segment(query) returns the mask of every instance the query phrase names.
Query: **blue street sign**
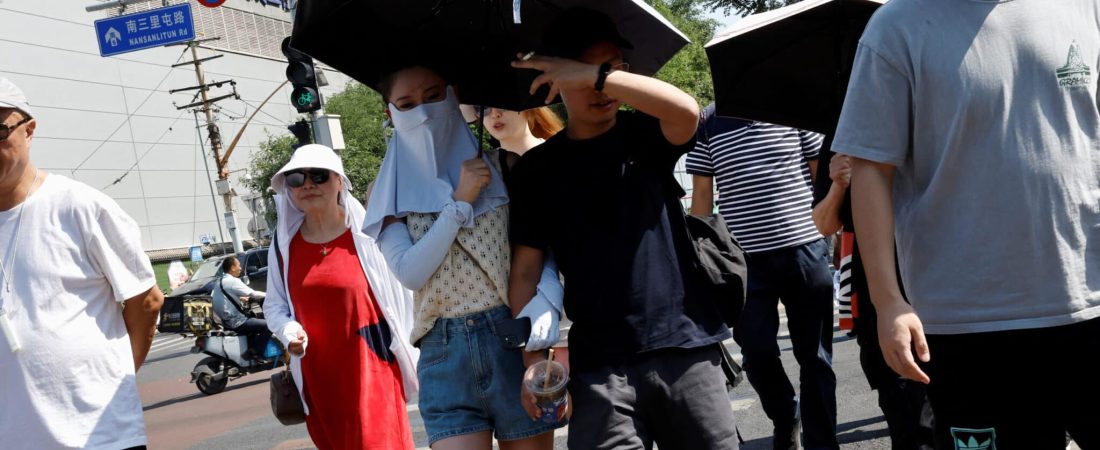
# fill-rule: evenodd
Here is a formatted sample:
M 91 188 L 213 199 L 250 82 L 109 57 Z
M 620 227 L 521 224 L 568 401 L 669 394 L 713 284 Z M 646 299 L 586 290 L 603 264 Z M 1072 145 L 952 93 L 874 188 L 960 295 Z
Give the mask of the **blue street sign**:
M 108 56 L 195 39 L 194 26 L 190 2 L 162 8 L 95 21 L 95 28 L 101 56 Z
M 192 262 L 199 262 L 203 261 L 202 248 L 198 246 L 191 246 L 189 252 L 190 258 Z

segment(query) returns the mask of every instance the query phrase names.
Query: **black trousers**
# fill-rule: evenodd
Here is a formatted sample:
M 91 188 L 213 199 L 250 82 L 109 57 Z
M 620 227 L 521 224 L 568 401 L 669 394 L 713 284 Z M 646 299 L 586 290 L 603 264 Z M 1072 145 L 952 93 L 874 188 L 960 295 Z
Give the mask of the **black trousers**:
M 232 330 L 236 332 L 240 335 L 246 335 L 249 343 L 249 348 L 255 353 L 257 357 L 262 357 L 268 341 L 269 341 L 273 333 L 268 328 L 265 319 L 249 318 L 241 325 Z
M 922 367 L 930 377 L 929 396 L 935 416 L 936 449 L 983 448 L 1002 450 L 1060 450 L 1065 448 L 1065 438 L 1067 431 L 1083 450 L 1100 449 L 1100 383 L 1097 376 L 1100 365 L 1100 318 L 1071 325 L 1047 328 L 958 335 L 927 335 L 932 359 Z M 987 442 L 992 443 L 990 447 L 980 447 Z
M 834 450 L 840 448 L 836 436 L 836 378 L 832 366 L 833 306 L 833 286 L 827 259 L 828 247 L 823 239 L 794 247 L 748 254 L 748 293 L 744 310 L 734 330 L 735 339 L 742 349 L 744 368 L 751 384 L 760 397 L 761 405 L 778 430 L 787 427 L 801 414 L 804 449 L 810 450 Z M 797 396 L 782 364 L 777 337 L 779 326 L 778 305 L 781 300 L 785 308 L 794 355 L 800 366 L 799 378 L 801 395 Z

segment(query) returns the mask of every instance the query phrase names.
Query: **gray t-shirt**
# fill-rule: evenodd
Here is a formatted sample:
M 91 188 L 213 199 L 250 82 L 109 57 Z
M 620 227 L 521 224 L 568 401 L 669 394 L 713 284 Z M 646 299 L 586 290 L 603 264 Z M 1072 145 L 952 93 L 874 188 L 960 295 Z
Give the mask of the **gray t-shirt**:
M 862 37 L 833 148 L 836 152 L 897 166 L 893 192 L 898 257 L 907 294 L 929 334 L 953 334 L 1060 326 L 1100 316 L 1100 120 L 1097 72 L 1100 67 L 1100 2 L 1093 0 L 983 2 L 959 0 L 891 0 L 877 11 Z

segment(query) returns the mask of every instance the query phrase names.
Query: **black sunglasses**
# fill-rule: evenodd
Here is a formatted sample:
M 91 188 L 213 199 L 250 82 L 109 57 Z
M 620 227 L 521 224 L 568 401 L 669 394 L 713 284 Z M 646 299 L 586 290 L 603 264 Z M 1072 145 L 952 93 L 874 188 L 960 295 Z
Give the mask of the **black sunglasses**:
M 27 117 L 12 125 L 4 124 L 0 123 L 0 141 L 6 140 L 15 129 L 33 119 L 31 117 Z
M 296 169 L 285 173 L 286 184 L 292 188 L 298 188 L 304 185 L 307 176 L 314 184 L 319 185 L 326 183 L 330 178 L 330 171 L 326 169 Z

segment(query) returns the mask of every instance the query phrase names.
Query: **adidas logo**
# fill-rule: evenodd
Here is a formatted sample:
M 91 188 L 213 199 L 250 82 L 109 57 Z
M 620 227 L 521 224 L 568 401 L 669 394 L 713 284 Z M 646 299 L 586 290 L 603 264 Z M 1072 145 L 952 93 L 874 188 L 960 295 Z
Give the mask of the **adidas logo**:
M 996 450 L 996 434 L 994 428 L 982 429 L 972 429 L 952 427 L 950 430 L 954 444 L 955 450 Z
M 961 440 L 956 440 L 956 444 L 955 446 L 956 450 L 991 450 L 992 442 L 992 438 L 984 440 L 980 444 L 975 437 L 971 436 L 968 442 L 964 442 Z
M 1091 70 L 1089 66 L 1085 64 L 1081 56 L 1078 44 L 1073 40 L 1069 49 L 1066 65 L 1056 70 L 1056 77 L 1060 87 L 1087 86 L 1091 81 Z

